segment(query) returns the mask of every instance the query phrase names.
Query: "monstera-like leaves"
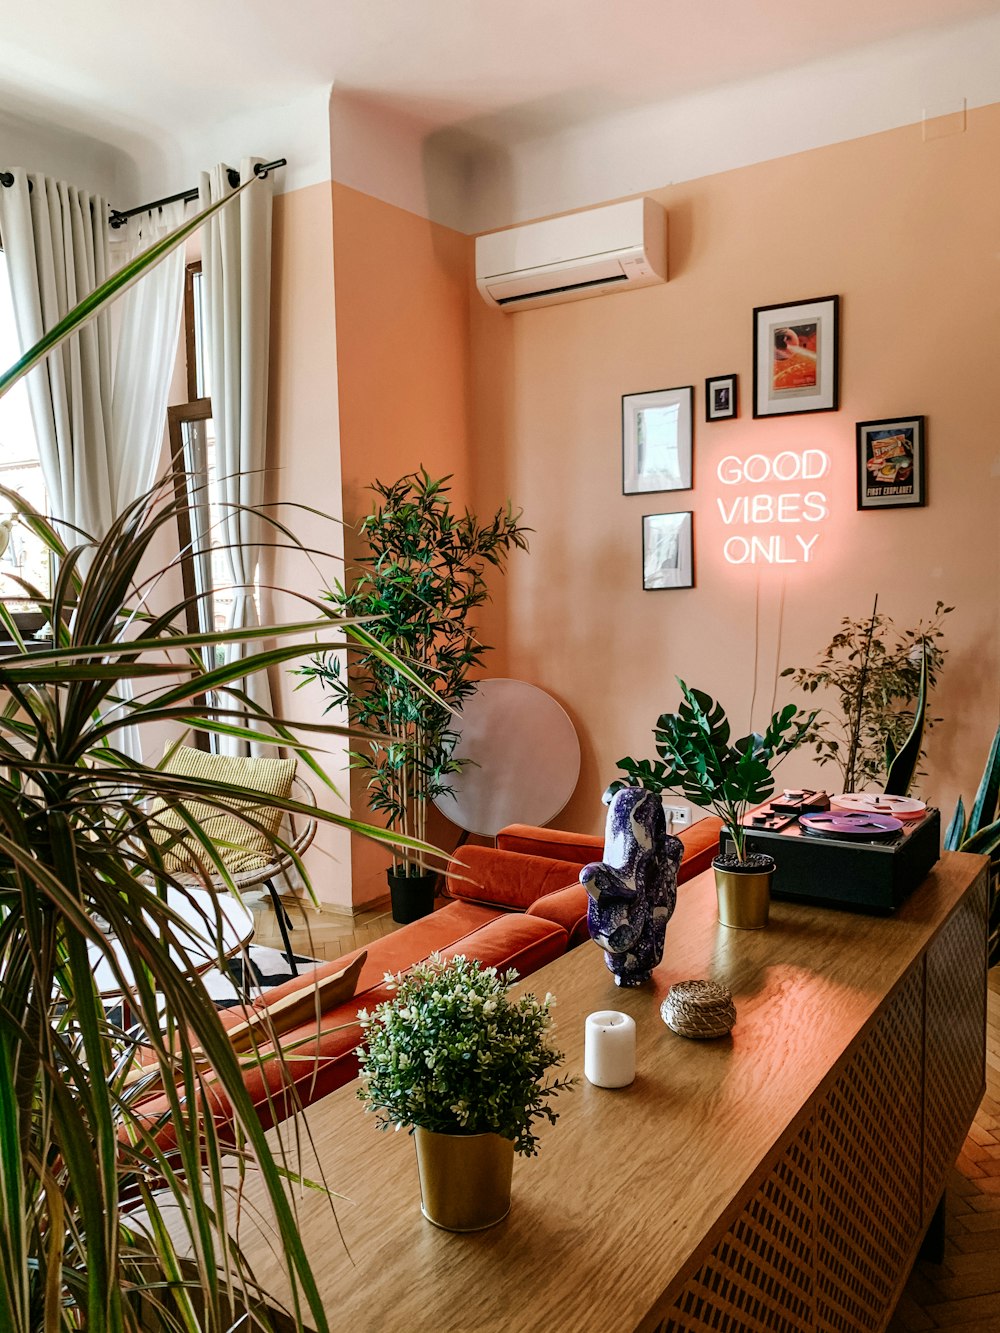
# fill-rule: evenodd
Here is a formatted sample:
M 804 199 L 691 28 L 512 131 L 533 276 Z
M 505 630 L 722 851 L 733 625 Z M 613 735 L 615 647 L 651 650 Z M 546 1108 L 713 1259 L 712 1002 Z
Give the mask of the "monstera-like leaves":
M 806 714 L 789 704 L 772 716 L 765 733 L 751 733 L 731 742 L 731 728 L 723 707 L 706 693 L 679 681 L 683 699 L 676 712 L 661 714 L 653 730 L 658 761 L 623 759 L 617 765 L 627 778 L 613 782 L 611 792 L 627 785 L 637 785 L 657 793 L 678 791 L 694 803 L 713 812 L 724 821 L 740 862 L 745 860 L 743 820 L 749 807 L 768 799 L 776 786 L 772 771 L 778 761 L 798 745 L 815 718 L 815 711 Z

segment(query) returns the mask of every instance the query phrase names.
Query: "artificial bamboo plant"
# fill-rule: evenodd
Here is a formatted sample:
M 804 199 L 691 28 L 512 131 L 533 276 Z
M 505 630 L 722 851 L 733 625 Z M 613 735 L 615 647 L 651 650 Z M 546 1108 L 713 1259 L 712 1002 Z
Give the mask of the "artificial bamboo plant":
M 180 919 L 165 902 L 164 886 L 191 891 L 163 868 L 170 835 L 155 816 L 156 799 L 188 820 L 205 880 L 227 876 L 221 854 L 184 813 L 190 800 L 233 814 L 266 833 L 254 816 L 255 791 L 173 775 L 131 757 L 121 739 L 125 728 L 215 731 L 288 748 L 329 786 L 305 725 L 288 723 L 256 706 L 238 686 L 246 675 L 304 657 L 350 627 L 319 602 L 304 599 L 302 620 L 241 632 L 241 638 L 275 645 L 209 671 L 204 664 L 232 633 L 186 634 L 185 600 L 172 600 L 150 557 L 159 537 L 174 538 L 178 505 L 165 485 L 130 505 L 101 540 L 65 546 L 58 527 L 6 489 L 0 502 L 40 536 L 58 561 L 51 595 L 24 586 L 55 628 L 51 647 L 27 651 L 5 606 L 0 613 L 16 651 L 0 660 L 0 1122 L 0 1328 L 6 1333 L 157 1329 L 220 1333 L 246 1307 L 245 1328 L 269 1326 L 256 1306 L 260 1292 L 230 1231 L 232 1190 L 250 1169 L 260 1172 L 293 1291 L 293 1323 L 328 1328 L 284 1184 L 289 1165 L 272 1152 L 244 1082 L 244 1065 L 285 1058 L 267 1045 L 237 1056 L 196 969 L 185 962 Z M 108 281 L 0 379 L 1 393 L 169 250 L 165 242 Z M 92 970 L 104 959 L 128 996 L 133 1025 L 127 1029 L 98 995 Z M 222 961 L 222 923 L 209 915 L 200 931 L 206 948 Z M 311 806 L 307 813 L 385 839 L 385 832 Z M 273 513 L 263 513 L 276 543 L 304 551 Z M 268 797 L 269 805 L 306 813 L 296 800 Z M 197 218 L 173 234 L 176 245 L 199 223 Z
M 500 508 L 487 523 L 452 506 L 447 477 L 434 479 L 422 468 L 390 484 L 375 481 L 376 506 L 359 525 L 365 547 L 354 582 L 327 594 L 339 615 L 371 618 L 368 641 L 349 657 L 347 670 L 340 656 L 318 655 L 300 674 L 317 679 L 331 696 L 328 708 L 346 707 L 353 723 L 371 734 L 365 746 L 352 751 L 352 763 L 367 775 L 369 808 L 385 817 L 388 827 L 423 843 L 427 839 L 427 803 L 451 788 L 447 780 L 462 766 L 455 756 L 454 714 L 475 690 L 474 674 L 489 648 L 478 639 L 470 616 L 487 598 L 486 566 L 503 571 L 511 548 L 527 549 L 526 530 L 510 507 Z M 394 853 L 394 870 L 419 875 L 427 869 L 425 853 L 408 851 L 402 843 Z M 419 682 L 403 674 L 372 644 L 373 640 L 419 670 Z

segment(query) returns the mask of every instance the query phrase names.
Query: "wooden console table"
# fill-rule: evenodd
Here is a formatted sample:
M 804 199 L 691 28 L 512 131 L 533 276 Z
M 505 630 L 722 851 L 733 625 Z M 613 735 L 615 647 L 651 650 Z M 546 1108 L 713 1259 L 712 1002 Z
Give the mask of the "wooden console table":
M 635 991 L 617 991 L 596 946 L 583 946 L 525 981 L 525 988 L 556 995 L 557 1039 L 582 1085 L 557 1101 L 560 1123 L 544 1131 L 538 1159 L 516 1159 L 512 1214 L 495 1229 L 467 1237 L 443 1233 L 421 1218 L 413 1146 L 405 1133 L 379 1135 L 349 1086 L 309 1109 L 308 1122 L 328 1183 L 350 1200 L 335 1203 L 343 1241 L 325 1200 L 308 1191 L 299 1201 L 302 1234 L 334 1327 L 366 1332 L 526 1330 L 778 1330 L 789 1333 L 884 1329 L 984 1090 L 986 860 L 948 853 L 895 918 L 879 919 L 792 904 L 775 904 L 766 932 L 734 932 L 717 925 L 711 871 L 683 886 L 654 983 Z M 739 1015 L 731 1039 L 697 1044 L 676 1036 L 663 1025 L 657 1009 L 670 983 L 709 976 L 732 987 Z M 582 1081 L 584 1015 L 610 1006 L 632 1013 L 638 1027 L 637 1081 L 624 1091 L 606 1091 Z M 258 1281 L 278 1295 L 286 1280 L 266 1240 L 244 1224 L 239 1231 Z M 316 1170 L 306 1148 L 304 1171 Z

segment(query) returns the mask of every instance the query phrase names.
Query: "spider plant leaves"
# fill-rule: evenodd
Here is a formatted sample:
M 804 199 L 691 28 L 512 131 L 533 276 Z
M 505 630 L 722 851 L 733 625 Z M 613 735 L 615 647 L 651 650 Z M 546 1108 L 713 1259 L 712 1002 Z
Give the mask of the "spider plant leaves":
M 14 1071 L 0 1095 L 0 1205 L 4 1230 L 0 1271 L 0 1328 L 36 1333 L 58 1308 L 57 1328 L 79 1323 L 130 1333 L 154 1314 L 164 1330 L 225 1329 L 234 1304 L 251 1304 L 261 1296 L 226 1230 L 232 1187 L 224 1167 L 258 1172 L 291 1279 L 294 1316 L 324 1330 L 328 1324 L 298 1234 L 294 1201 L 284 1185 L 291 1168 L 271 1150 L 244 1080 L 246 1058 L 235 1053 L 197 974 L 199 960 L 183 952 L 185 921 L 156 888 L 184 886 L 164 869 L 164 846 L 150 802 L 158 799 L 178 812 L 195 849 L 196 873 L 230 884 L 222 849 L 185 812 L 185 802 L 236 815 L 258 831 L 257 793 L 238 785 L 183 778 L 129 757 L 115 736 L 129 722 L 199 728 L 290 748 L 334 791 L 316 746 L 322 729 L 279 718 L 249 702 L 242 677 L 310 654 L 347 628 L 328 614 L 245 632 L 268 645 L 205 671 L 200 655 L 229 636 L 182 633 L 183 601 L 153 615 L 146 604 L 158 577 L 141 577 L 148 539 L 177 513 L 165 490 L 131 508 L 112 541 L 67 549 L 49 603 L 57 644 L 0 664 L 0 680 L 9 694 L 0 722 L 0 1073 Z M 145 1032 L 153 1074 L 125 1088 L 125 1072 L 135 1061 L 134 1039 L 108 1021 L 92 975 L 95 956 L 101 957 Z M 431 855 L 424 842 L 291 798 L 271 800 L 279 808 Z M 221 956 L 221 923 L 210 913 L 186 928 L 201 938 L 199 958 Z M 311 894 L 306 868 L 279 833 L 272 845 L 288 853 Z M 292 1069 L 278 1075 L 281 1100 L 296 1102 Z M 263 1048 L 258 1063 L 284 1067 L 281 1048 Z M 167 1235 L 164 1207 L 178 1217 L 181 1235 Z M 66 550 L 54 528 L 46 532 L 54 550 Z M 120 955 L 105 930 L 125 946 Z

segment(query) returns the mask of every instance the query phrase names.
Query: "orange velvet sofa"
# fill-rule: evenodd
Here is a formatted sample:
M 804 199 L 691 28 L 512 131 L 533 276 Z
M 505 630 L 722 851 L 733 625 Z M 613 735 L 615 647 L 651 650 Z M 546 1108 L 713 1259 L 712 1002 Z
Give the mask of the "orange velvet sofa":
M 589 938 L 586 925 L 587 893 L 578 880 L 580 867 L 603 856 L 603 839 L 599 838 L 514 824 L 497 835 L 497 847 L 464 847 L 450 859 L 445 886 L 452 900 L 439 910 L 370 944 L 352 999 L 322 1014 L 319 1027 L 313 1019 L 283 1034 L 284 1074 L 277 1059 L 247 1066 L 247 1086 L 266 1127 L 335 1090 L 356 1076 L 358 1068 L 356 1049 L 362 1037 L 357 1011 L 371 1010 L 389 995 L 384 976 L 404 971 L 436 951 L 446 958 L 460 953 L 525 977 Z M 720 821 L 707 817 L 681 834 L 685 850 L 678 877 L 681 884 L 708 866 L 718 850 Z M 358 949 L 266 992 L 253 1003 L 259 1010 L 346 967 L 363 951 Z M 225 1095 L 216 1088 L 214 1118 L 224 1135 L 230 1111 Z M 167 1110 L 166 1098 L 155 1098 L 144 1108 L 152 1119 Z M 223 1012 L 222 1022 L 230 1026 L 245 1018 L 242 1008 Z

